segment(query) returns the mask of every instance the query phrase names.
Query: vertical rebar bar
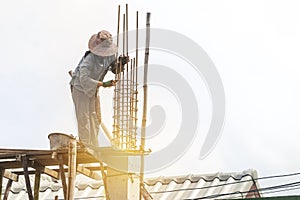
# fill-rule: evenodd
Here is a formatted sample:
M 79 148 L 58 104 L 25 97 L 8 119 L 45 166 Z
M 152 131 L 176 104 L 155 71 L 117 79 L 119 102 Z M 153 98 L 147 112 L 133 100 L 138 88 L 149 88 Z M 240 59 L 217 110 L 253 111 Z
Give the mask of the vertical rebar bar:
M 138 23 L 138 10 L 136 13 L 136 57 L 135 55 L 136 61 L 136 67 L 138 67 L 138 38 L 139 40 L 138 35 L 138 26 L 139 28 Z
M 121 79 L 122 81 L 120 95 L 122 96 L 121 105 L 121 117 L 122 121 L 121 130 L 121 148 L 124 148 L 124 135 L 125 117 L 124 113 L 125 115 L 124 94 L 124 72 L 125 72 L 123 64 L 121 60 L 122 70 L 123 70 L 122 73 Z M 126 36 L 125 38 L 126 32 L 126 16 L 127 15 L 123 14 L 123 56 L 125 56 L 125 48 Z
M 132 59 L 128 63 L 124 64 L 117 58 L 118 65 L 116 73 L 116 80 L 118 81 L 115 88 L 114 109 L 114 124 L 113 128 L 114 136 L 114 140 L 115 146 L 124 150 L 126 149 L 129 150 L 136 149 L 137 145 L 136 143 L 137 129 L 137 97 L 138 91 L 137 91 L 138 59 L 138 12 L 137 10 L 136 23 L 136 57 Z M 122 47 L 123 57 L 128 56 L 128 47 L 129 43 L 128 38 L 128 4 L 126 4 L 126 11 L 123 15 L 123 41 Z M 120 46 L 119 42 L 120 20 L 120 6 L 118 9 L 118 33 L 117 46 Z
M 134 144 L 134 148 L 136 148 L 136 137 L 137 131 L 136 133 L 137 127 L 137 106 L 137 99 L 136 95 L 135 88 L 137 84 L 137 81 L 135 76 L 136 70 L 135 64 L 136 62 L 136 58 L 134 58 L 133 61 L 133 67 L 132 74 L 133 78 L 132 95 L 132 100 L 133 98 L 132 105 L 132 118 L 133 134 Z
M 129 99 L 128 98 L 129 94 L 128 87 L 129 89 L 128 79 L 129 81 L 129 77 L 128 62 L 126 65 L 126 96 L 125 94 L 126 100 L 126 149 L 130 148 L 129 147 L 128 145 L 130 141 L 129 142 L 130 138 L 129 125 L 129 117 L 128 112 L 129 106 L 128 108 L 129 103 Z
M 128 39 L 128 4 L 126 4 L 126 56 L 128 56 L 128 42 L 129 44 Z
M 126 36 L 125 31 L 125 22 L 126 18 L 125 20 L 125 14 L 123 14 L 123 56 L 125 56 L 125 34 Z
M 131 59 L 130 66 L 130 79 L 128 80 L 130 80 L 129 84 L 130 82 L 129 89 L 129 122 L 130 138 L 130 146 L 131 150 L 133 146 L 133 142 L 132 138 L 133 134 L 132 117 L 132 104 L 133 100 L 132 97 L 132 93 L 133 77 L 132 73 L 133 71 L 133 59 Z
M 139 14 L 137 10 L 136 15 L 136 56 L 134 61 L 135 63 L 135 71 L 134 69 L 135 77 L 135 82 L 136 82 L 134 90 L 134 94 L 135 100 L 134 105 L 135 103 L 134 108 L 135 108 L 134 112 L 135 110 L 134 116 L 135 116 L 134 120 L 136 121 L 134 121 L 135 127 L 135 135 L 137 135 L 137 128 L 136 130 L 137 124 L 137 110 L 138 112 L 137 105 L 137 97 L 138 93 L 137 89 L 138 83 L 138 52 L 139 46 L 138 41 L 139 43 L 139 37 L 138 30 L 139 26 L 138 22 L 139 22 L 138 18 L 138 14 Z
M 126 149 L 130 148 L 129 147 L 130 138 L 129 123 L 129 119 L 128 108 L 129 110 L 128 103 L 129 105 L 128 99 L 129 101 L 128 97 L 129 93 L 128 92 L 128 83 L 129 79 L 128 75 L 129 71 L 128 69 L 129 67 L 127 62 L 126 64 L 126 78 L 127 76 L 126 85 Z M 128 58 L 128 42 L 129 44 L 128 37 L 128 8 L 128 4 L 126 4 L 126 55 Z
M 119 102 L 118 95 L 118 91 L 117 93 L 118 87 L 118 82 L 115 86 L 114 93 L 114 114 L 113 121 L 114 119 L 113 130 L 113 140 L 116 140 L 117 136 L 118 118 L 119 113 L 118 112 L 118 108 L 119 104 L 117 103 Z M 120 21 L 120 5 L 118 5 L 118 15 L 117 32 L 117 50 L 119 46 L 119 39 Z M 118 50 L 116 53 L 116 63 L 115 61 L 116 67 L 115 80 L 117 81 L 119 78 L 119 69 L 118 54 Z

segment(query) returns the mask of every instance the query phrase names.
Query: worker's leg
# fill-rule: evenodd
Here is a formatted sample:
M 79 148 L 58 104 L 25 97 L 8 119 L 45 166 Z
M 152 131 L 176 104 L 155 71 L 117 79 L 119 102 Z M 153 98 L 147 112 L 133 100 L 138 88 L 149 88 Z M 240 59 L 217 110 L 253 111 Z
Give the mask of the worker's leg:
M 97 118 L 96 103 L 97 99 L 99 102 L 99 99 L 94 97 L 90 99 L 90 112 L 89 110 L 90 116 L 90 134 L 91 144 L 93 144 L 95 146 L 99 146 L 98 140 L 99 126 L 98 120 Z
M 75 107 L 77 121 L 78 131 L 78 135 L 80 139 L 83 143 L 89 143 L 89 145 L 91 140 L 90 135 L 90 104 L 90 98 L 80 91 L 75 88 L 73 88 L 72 96 Z

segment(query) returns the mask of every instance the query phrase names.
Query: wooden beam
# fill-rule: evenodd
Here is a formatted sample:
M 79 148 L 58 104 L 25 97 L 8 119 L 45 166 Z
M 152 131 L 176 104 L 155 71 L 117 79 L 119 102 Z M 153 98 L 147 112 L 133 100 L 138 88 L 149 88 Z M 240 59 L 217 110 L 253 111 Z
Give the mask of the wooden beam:
M 32 164 L 30 166 L 35 169 L 40 171 L 56 179 L 59 179 L 59 173 L 56 171 L 46 167 L 42 165 L 38 162 L 36 161 L 32 161 Z
M 36 170 L 35 175 L 34 191 L 34 200 L 39 200 L 39 196 L 40 184 L 41 172 L 40 170 Z
M 0 169 L 0 198 L 2 194 L 2 189 L 3 179 L 3 175 L 5 170 L 1 168 Z
M 4 170 L 4 174 L 3 175 L 4 177 L 13 181 L 16 181 L 17 183 L 18 179 L 18 175 L 7 170 Z
M 4 195 L 3 200 L 7 200 L 8 198 L 8 196 L 10 192 L 13 180 L 11 179 L 9 179 L 7 183 L 6 188 Z
M 67 199 L 67 187 L 65 173 L 64 168 L 64 164 L 62 163 L 64 163 L 62 154 L 58 154 L 57 157 L 57 158 L 59 165 L 60 172 L 62 184 L 63 187 L 64 199 Z
M 100 160 L 101 171 L 103 182 L 105 191 L 105 195 L 107 200 L 111 200 L 110 199 L 108 188 L 107 175 L 104 171 L 104 165 Z
M 82 174 L 84 174 L 84 175 L 96 180 L 101 180 L 102 178 L 98 173 L 88 169 L 85 167 L 81 165 L 78 165 L 77 168 L 77 172 L 78 172 Z
M 24 175 L 24 171 L 14 171 L 13 173 L 19 176 L 22 175 Z M 28 168 L 28 174 L 30 175 L 35 174 L 36 170 L 29 170 Z
M 12 161 L 5 161 L 0 163 L 0 168 L 7 169 L 9 169 L 22 168 L 22 164 L 18 161 L 14 161 L 16 160 Z
M 31 184 L 30 185 L 30 180 L 28 172 L 28 159 L 26 155 L 21 155 L 21 159 L 23 167 L 24 172 L 24 176 L 27 190 L 29 200 L 34 200 L 32 193 Z
M 74 141 L 69 142 L 69 151 L 68 158 L 69 156 L 68 163 L 68 185 L 67 200 L 73 200 L 74 198 L 75 183 L 76 175 L 76 168 L 77 146 L 75 139 Z

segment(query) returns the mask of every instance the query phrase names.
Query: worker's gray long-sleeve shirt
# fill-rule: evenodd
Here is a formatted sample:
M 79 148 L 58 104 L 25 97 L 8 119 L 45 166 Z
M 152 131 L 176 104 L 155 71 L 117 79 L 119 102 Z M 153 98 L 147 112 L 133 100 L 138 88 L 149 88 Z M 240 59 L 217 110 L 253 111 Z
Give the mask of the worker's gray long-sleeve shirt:
M 115 55 L 104 57 L 98 56 L 90 52 L 87 56 L 82 58 L 72 76 L 72 79 L 70 83 L 75 88 L 79 90 L 84 92 L 88 97 L 91 97 L 96 94 L 98 81 L 103 81 L 104 77 L 109 69 L 111 65 L 114 65 L 115 57 Z

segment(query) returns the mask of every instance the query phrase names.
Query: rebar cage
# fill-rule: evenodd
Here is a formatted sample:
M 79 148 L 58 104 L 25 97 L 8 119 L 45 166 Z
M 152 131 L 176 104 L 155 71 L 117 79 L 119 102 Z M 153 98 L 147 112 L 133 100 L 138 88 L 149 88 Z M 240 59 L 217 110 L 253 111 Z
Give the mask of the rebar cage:
M 133 150 L 137 148 L 137 112 L 138 110 L 137 105 L 138 101 L 137 97 L 138 93 L 138 85 L 137 78 L 138 74 L 137 67 L 135 62 L 135 58 L 133 58 L 124 66 L 120 66 L 119 70 L 120 69 L 125 69 L 120 71 L 120 73 L 117 73 L 116 78 L 118 81 L 115 87 L 114 94 L 114 113 L 113 120 L 114 118 L 113 131 L 113 146 L 119 149 L 129 150 Z

